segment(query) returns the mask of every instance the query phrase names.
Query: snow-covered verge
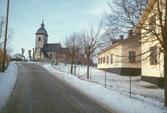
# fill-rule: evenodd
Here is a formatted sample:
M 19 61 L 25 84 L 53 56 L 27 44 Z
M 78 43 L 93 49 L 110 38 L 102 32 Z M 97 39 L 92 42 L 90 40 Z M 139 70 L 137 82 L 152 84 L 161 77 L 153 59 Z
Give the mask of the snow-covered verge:
M 9 96 L 12 91 L 16 81 L 17 77 L 17 65 L 13 62 L 11 62 L 6 71 L 4 72 L 6 73 L 0 73 L 0 110 L 5 104 L 5 103 L 7 100 Z
M 141 76 L 136 76 L 138 77 L 132 77 L 131 82 L 132 88 L 131 86 L 132 97 L 145 102 L 154 104 L 157 106 L 163 106 L 164 104 L 164 89 L 160 88 L 157 86 L 148 82 L 143 81 L 141 80 Z M 127 96 L 129 96 L 130 84 L 130 77 L 128 76 L 122 76 L 115 74 L 107 72 L 106 73 L 106 87 L 111 90 L 121 93 Z M 86 75 L 87 69 L 87 67 L 83 65 L 76 65 L 76 75 L 74 75 L 80 78 L 80 79 L 99 84 L 105 86 L 105 72 L 101 70 L 99 70 L 95 67 L 90 67 L 90 79 L 87 79 Z M 56 69 L 66 73 L 70 73 L 70 65 L 61 63 L 58 64 L 60 65 L 53 65 Z
M 154 101 L 152 99 L 152 103 L 147 102 L 134 98 L 130 98 L 129 95 L 125 95 L 122 93 L 115 90 L 110 89 L 106 88 L 102 85 L 79 79 L 78 77 L 70 74 L 65 73 L 67 72 L 62 72 L 63 70 L 60 71 L 56 69 L 52 66 L 48 64 L 42 65 L 51 72 L 55 76 L 65 81 L 85 94 L 89 97 L 100 103 L 100 104 L 109 109 L 116 112 L 117 113 L 167 113 L 167 109 L 161 105 L 154 104 L 154 102 L 156 103 L 156 101 Z M 62 67 L 61 69 L 63 69 Z M 142 96 L 141 98 L 143 98 Z M 147 99 L 146 97 L 145 99 Z

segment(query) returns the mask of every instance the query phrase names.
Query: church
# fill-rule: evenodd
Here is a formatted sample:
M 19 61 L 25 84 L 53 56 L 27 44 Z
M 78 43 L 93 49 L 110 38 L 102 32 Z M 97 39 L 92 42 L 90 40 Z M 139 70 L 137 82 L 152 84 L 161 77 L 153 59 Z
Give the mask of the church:
M 60 43 L 48 43 L 48 34 L 46 29 L 45 28 L 44 22 L 42 20 L 42 23 L 40 27 L 36 32 L 35 48 L 33 58 L 36 61 L 50 61 L 61 62 L 69 64 L 71 63 L 71 59 L 72 55 L 69 48 L 63 47 L 62 47 Z M 76 50 L 75 53 L 77 54 L 73 55 L 73 63 L 80 64 L 86 64 L 86 59 L 83 54 L 80 54 L 79 51 Z

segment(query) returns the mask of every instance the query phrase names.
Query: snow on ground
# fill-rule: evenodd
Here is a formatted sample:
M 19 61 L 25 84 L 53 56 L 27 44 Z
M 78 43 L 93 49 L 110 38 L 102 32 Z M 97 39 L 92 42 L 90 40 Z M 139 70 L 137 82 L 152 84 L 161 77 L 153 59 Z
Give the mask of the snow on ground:
M 70 65 L 66 65 L 62 64 L 58 65 L 54 65 L 54 67 L 49 64 L 46 64 L 43 66 L 51 72 L 57 77 L 65 81 L 79 90 L 83 93 L 87 95 L 97 101 L 106 108 L 111 109 L 118 113 L 167 113 L 167 109 L 163 106 L 163 102 L 160 101 L 163 99 L 163 90 L 153 85 L 143 81 L 140 81 L 140 77 L 133 77 L 132 79 L 133 83 L 132 81 L 133 94 L 131 98 L 129 96 L 128 91 L 129 93 L 129 88 L 128 84 L 129 80 L 129 77 L 120 76 L 115 74 L 107 73 L 107 88 L 104 87 L 104 72 L 96 69 L 95 68 L 91 68 L 91 80 L 87 80 L 85 74 L 86 76 L 86 67 L 84 66 L 78 66 L 78 71 L 76 71 L 76 76 L 69 74 L 70 70 Z
M 143 81 L 141 81 L 141 77 L 139 76 L 137 77 L 132 77 L 132 95 L 133 97 L 142 101 L 144 101 L 156 104 L 157 105 L 163 106 L 164 98 L 164 90 L 160 88 L 157 87 L 157 86 L 147 82 Z M 124 94 L 125 95 L 129 95 L 130 77 L 128 76 L 122 76 L 115 74 L 106 72 L 106 80 L 107 88 L 110 89 L 111 89 Z M 94 82 L 98 84 L 105 85 L 105 72 L 101 70 L 96 69 L 95 67 L 91 67 L 90 70 L 90 79 L 88 80 L 86 77 L 86 66 L 77 66 L 76 69 L 76 76 L 77 76 L 81 79 L 89 81 Z M 60 65 L 54 65 L 55 68 L 63 72 L 69 73 L 70 71 L 70 65 L 58 64 Z
M 8 98 L 10 94 L 11 93 L 16 81 L 17 77 L 17 66 L 16 64 L 12 62 L 8 67 L 8 68 L 5 73 L 2 73 L 1 71 L 0 76 L 0 108 L 4 106 L 6 101 Z

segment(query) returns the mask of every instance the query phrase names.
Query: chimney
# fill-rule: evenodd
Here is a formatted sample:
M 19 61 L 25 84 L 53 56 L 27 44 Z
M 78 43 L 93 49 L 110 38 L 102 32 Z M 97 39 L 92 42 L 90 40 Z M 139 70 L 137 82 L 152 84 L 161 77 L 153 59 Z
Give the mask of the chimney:
M 120 40 L 124 40 L 124 35 L 120 35 Z
M 133 36 L 133 30 L 131 29 L 129 30 L 128 31 L 128 38 L 132 38 Z

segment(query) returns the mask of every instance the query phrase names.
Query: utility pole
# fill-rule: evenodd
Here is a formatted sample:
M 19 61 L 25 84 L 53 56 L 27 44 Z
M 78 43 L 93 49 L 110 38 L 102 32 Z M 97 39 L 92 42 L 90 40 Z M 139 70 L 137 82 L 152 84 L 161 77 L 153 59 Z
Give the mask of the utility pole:
M 5 72 L 5 68 L 6 54 L 6 47 L 7 43 L 8 29 L 8 24 L 9 10 L 9 0 L 7 0 L 7 8 L 6 17 L 5 28 L 5 32 L 4 45 L 4 51 L 3 58 L 2 71 Z

